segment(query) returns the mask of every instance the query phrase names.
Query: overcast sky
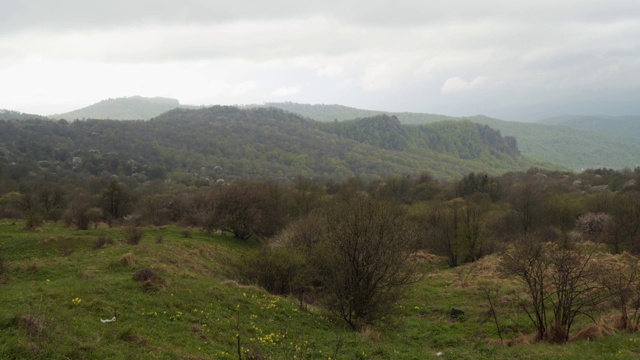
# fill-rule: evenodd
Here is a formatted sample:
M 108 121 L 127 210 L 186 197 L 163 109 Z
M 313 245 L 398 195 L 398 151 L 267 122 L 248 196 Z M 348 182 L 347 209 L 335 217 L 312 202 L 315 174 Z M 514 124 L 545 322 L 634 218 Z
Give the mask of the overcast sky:
M 332 0 L 314 1 L 292 0 L 99 0 L 0 0 L 0 108 L 40 114 L 66 112 L 109 98 L 138 95 L 172 97 L 184 104 L 202 105 L 258 103 L 280 101 L 308 103 L 339 104 L 375 110 L 425 112 L 458 116 L 481 114 L 509 120 L 530 120 L 562 114 L 640 114 L 640 0 L 388 0 Z

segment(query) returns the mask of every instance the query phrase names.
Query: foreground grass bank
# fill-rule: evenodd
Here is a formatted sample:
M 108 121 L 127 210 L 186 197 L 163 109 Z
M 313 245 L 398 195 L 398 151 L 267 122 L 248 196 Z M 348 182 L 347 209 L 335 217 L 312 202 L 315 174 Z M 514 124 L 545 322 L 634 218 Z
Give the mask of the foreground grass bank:
M 508 295 L 515 285 L 497 278 L 494 258 L 455 269 L 446 269 L 434 258 L 427 256 L 417 257 L 423 263 L 424 277 L 407 292 L 407 296 L 394 310 L 397 315 L 382 326 L 355 333 L 339 320 L 313 306 L 301 306 L 296 299 L 273 296 L 256 287 L 239 285 L 233 278 L 232 262 L 243 252 L 253 251 L 257 244 L 242 242 L 222 234 L 207 234 L 171 226 L 146 229 L 138 246 L 125 242 L 125 229 L 102 227 L 87 231 L 72 231 L 59 224 L 46 223 L 37 231 L 26 231 L 22 222 L 1 221 L 0 226 L 0 255 L 3 259 L 0 277 L 0 358 L 94 359 L 238 359 L 238 337 L 242 358 L 299 359 L 512 359 L 627 359 L 640 357 L 640 336 L 635 333 L 619 333 L 589 341 L 578 341 L 563 345 L 534 344 L 510 347 L 487 345 L 487 340 L 499 338 L 483 289 L 500 289 L 495 298 L 498 318 L 505 340 L 534 331 Z M 464 318 L 453 320 L 449 315 L 452 306 L 465 310 Z M 589 319 L 584 319 L 578 326 L 588 325 Z

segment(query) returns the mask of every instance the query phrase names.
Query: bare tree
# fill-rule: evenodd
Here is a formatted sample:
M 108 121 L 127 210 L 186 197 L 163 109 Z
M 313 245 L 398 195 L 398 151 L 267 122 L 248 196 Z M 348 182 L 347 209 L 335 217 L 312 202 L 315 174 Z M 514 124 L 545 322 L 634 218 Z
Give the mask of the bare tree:
M 359 329 L 364 325 L 373 323 L 390 312 L 390 305 L 399 299 L 406 285 L 414 280 L 415 270 L 410 261 L 409 253 L 417 240 L 417 233 L 406 219 L 402 210 L 398 206 L 385 202 L 381 202 L 362 196 L 357 196 L 335 206 L 326 215 L 326 235 L 322 244 L 320 272 L 329 308 L 342 318 L 355 330 Z
M 503 273 L 515 277 L 524 283 L 526 287 L 528 298 L 528 303 L 525 301 L 521 302 L 521 306 L 533 324 L 536 329 L 536 340 L 541 340 L 546 337 L 548 324 L 547 317 L 546 299 L 547 295 L 546 293 L 548 285 L 546 285 L 549 263 L 546 258 L 543 244 L 537 241 L 520 241 L 515 244 L 515 248 L 510 252 L 505 254 L 502 259 L 502 269 Z
M 624 253 L 612 261 L 604 262 L 603 266 L 600 273 L 600 280 L 607 292 L 607 297 L 610 304 L 619 311 L 621 316 L 618 328 L 627 329 L 637 329 L 640 313 L 640 261 L 637 257 Z M 631 306 L 634 311 L 630 319 L 628 308 Z
M 605 293 L 602 286 L 596 281 L 598 272 L 592 260 L 594 247 L 586 252 L 576 247 L 566 237 L 563 242 L 553 243 L 543 243 L 534 237 L 516 242 L 514 249 L 503 256 L 502 263 L 503 272 L 520 280 L 525 286 L 527 297 L 521 304 L 522 308 L 530 319 L 536 329 L 536 341 L 545 340 L 553 342 L 564 342 L 568 341 L 571 328 L 576 318 L 580 315 L 588 315 L 605 299 Z

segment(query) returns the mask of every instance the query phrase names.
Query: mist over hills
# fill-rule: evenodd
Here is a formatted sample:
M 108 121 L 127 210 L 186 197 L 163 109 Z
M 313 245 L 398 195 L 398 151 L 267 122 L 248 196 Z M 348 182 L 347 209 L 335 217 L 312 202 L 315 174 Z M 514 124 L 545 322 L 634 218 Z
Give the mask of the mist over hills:
M 554 125 L 561 125 L 580 130 L 600 133 L 608 136 L 636 140 L 640 139 L 640 116 L 636 115 L 620 116 L 610 116 L 604 115 L 594 116 L 572 115 L 564 115 L 556 117 L 540 120 L 538 123 Z

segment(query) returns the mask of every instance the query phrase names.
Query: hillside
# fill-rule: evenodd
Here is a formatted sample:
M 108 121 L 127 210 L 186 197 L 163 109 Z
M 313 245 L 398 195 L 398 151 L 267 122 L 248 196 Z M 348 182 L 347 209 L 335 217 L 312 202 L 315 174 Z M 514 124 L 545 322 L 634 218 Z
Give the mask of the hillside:
M 83 119 L 101 119 L 124 120 L 148 120 L 162 113 L 180 106 L 179 101 L 175 99 L 157 97 L 149 98 L 137 96 L 127 97 L 104 100 L 86 107 L 66 113 L 50 115 L 49 118 L 70 120 Z
M 634 168 L 640 165 L 640 143 L 633 140 L 616 138 L 605 135 L 558 125 L 550 125 L 531 123 L 508 122 L 481 116 L 475 116 L 466 119 L 500 129 L 503 134 L 515 137 L 523 154 L 535 158 L 553 162 L 577 170 L 591 168 L 600 168 L 604 167 L 620 169 L 625 168 Z
M 482 289 L 495 283 L 497 259 L 493 256 L 455 269 L 446 269 L 431 254 L 417 253 L 424 275 L 393 308 L 397 319 L 386 328 L 374 328 L 358 333 L 347 328 L 343 322 L 317 306 L 300 304 L 295 298 L 271 295 L 257 286 L 241 286 L 233 277 L 232 264 L 257 248 L 255 243 L 242 242 L 224 235 L 208 234 L 172 226 L 148 227 L 139 245 L 129 245 L 123 239 L 125 228 L 106 226 L 86 231 L 69 230 L 60 224 L 47 223 L 38 232 L 22 230 L 24 223 L 1 220 L 3 268 L 0 274 L 0 340 L 0 359 L 44 358 L 49 359 L 237 359 L 238 335 L 244 356 L 266 359 L 498 359 L 601 359 L 613 354 L 617 358 L 634 358 L 637 354 L 637 333 L 622 332 L 588 341 L 576 341 L 565 345 L 527 344 L 511 347 L 487 344 L 487 339 L 497 339 L 496 327 L 490 319 L 489 307 Z M 516 303 L 508 300 L 514 285 L 503 284 L 497 304 L 505 338 L 510 340 L 532 330 Z M 449 316 L 452 306 L 465 309 L 465 318 L 455 320 Z M 155 277 L 145 282 L 136 280 L 136 274 L 151 269 Z M 100 239 L 112 240 L 101 244 Z
M 592 116 L 570 115 L 566 115 L 557 117 L 540 120 L 538 123 L 556 125 L 561 125 L 584 131 L 599 133 L 609 136 L 630 139 L 637 141 L 640 137 L 640 116 Z
M 640 135 L 640 131 L 635 133 L 632 127 L 639 123 L 633 122 L 633 118 L 626 118 L 608 132 L 604 130 L 606 123 L 599 122 L 601 129 L 597 134 L 595 126 L 576 126 L 529 123 L 512 122 L 495 119 L 483 116 L 461 117 L 457 118 L 440 115 L 403 112 L 399 113 L 385 112 L 396 117 L 402 124 L 422 124 L 445 120 L 455 120 L 470 121 L 489 126 L 500 131 L 502 135 L 515 137 L 521 152 L 525 156 L 576 170 L 591 168 L 607 167 L 612 168 L 634 168 L 640 164 L 640 144 L 637 140 Z M 384 113 L 379 111 L 363 110 L 336 105 L 310 105 L 290 103 L 268 103 L 269 106 L 281 108 L 319 121 L 344 120 Z M 618 138 L 623 131 L 633 134 L 626 139 Z
M 413 126 L 401 125 L 397 119 L 384 116 L 337 124 L 318 123 L 274 108 L 246 110 L 217 106 L 198 110 L 175 109 L 148 121 L 91 120 L 71 122 L 0 122 L 0 143 L 4 164 L 17 164 L 8 168 L 18 176 L 27 176 L 30 171 L 54 176 L 68 176 L 72 174 L 135 176 L 141 180 L 181 174 L 211 179 L 244 177 L 267 178 L 285 180 L 300 176 L 322 179 L 341 179 L 357 176 L 367 179 L 398 175 L 414 175 L 426 170 L 439 179 L 451 179 L 470 172 L 487 172 L 495 174 L 545 165 L 520 156 L 513 139 L 503 138 L 495 130 L 468 122 L 449 122 Z

